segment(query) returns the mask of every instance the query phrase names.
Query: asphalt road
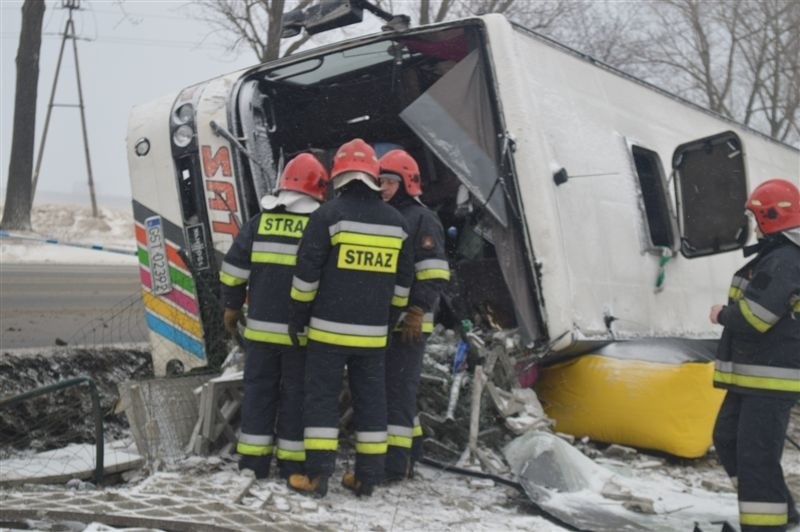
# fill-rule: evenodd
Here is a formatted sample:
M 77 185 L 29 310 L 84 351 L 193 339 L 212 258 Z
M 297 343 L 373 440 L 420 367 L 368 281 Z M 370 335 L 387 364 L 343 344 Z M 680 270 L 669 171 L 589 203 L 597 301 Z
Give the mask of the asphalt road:
M 147 341 L 147 327 L 144 320 L 144 309 L 140 297 L 138 267 L 118 266 L 55 265 L 36 265 L 0 264 L 0 349 L 35 348 L 54 346 L 64 341 L 72 345 L 89 345 Z

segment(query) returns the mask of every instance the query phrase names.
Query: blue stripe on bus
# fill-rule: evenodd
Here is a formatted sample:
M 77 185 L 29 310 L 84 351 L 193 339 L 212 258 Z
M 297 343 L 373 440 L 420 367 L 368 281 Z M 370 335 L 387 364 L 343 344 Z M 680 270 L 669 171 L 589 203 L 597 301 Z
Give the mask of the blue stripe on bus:
M 159 318 L 149 311 L 146 311 L 146 320 L 149 328 L 160 335 L 201 359 L 205 360 L 204 348 L 202 343 L 180 330 Z

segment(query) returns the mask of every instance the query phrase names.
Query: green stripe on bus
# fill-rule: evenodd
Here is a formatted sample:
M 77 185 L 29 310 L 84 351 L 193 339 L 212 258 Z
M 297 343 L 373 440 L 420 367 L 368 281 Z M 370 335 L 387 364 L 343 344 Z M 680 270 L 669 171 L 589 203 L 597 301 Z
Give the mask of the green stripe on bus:
M 169 270 L 172 283 L 192 294 L 195 294 L 195 286 L 191 276 L 186 274 L 179 269 L 170 264 Z M 149 270 L 149 256 L 146 250 L 140 247 L 138 249 L 138 256 L 140 264 L 148 268 Z

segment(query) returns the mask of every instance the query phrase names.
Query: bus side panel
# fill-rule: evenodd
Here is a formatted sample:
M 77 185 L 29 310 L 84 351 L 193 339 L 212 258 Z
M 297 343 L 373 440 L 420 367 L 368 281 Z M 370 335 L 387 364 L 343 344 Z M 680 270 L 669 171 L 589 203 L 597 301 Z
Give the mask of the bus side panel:
M 641 204 L 640 180 L 631 151 L 633 145 L 655 152 L 668 176 L 674 148 L 686 142 L 733 129 L 742 140 L 750 189 L 766 178 L 780 176 L 795 180 L 799 161 L 797 152 L 660 92 L 591 63 L 512 27 L 500 16 L 486 16 L 488 39 L 504 121 L 516 144 L 515 158 L 518 185 L 539 270 L 545 321 L 551 339 L 563 338 L 553 350 L 565 349 L 570 342 L 656 337 L 717 338 L 720 329 L 707 319 L 711 304 L 725 302 L 730 276 L 744 261 L 740 253 L 732 252 L 694 259 L 672 254 L 670 250 L 643 245 L 648 233 L 648 221 Z M 562 167 L 573 177 L 557 186 L 552 175 Z M 674 190 L 670 185 L 665 192 L 672 207 L 675 203 Z M 664 275 L 662 286 L 656 286 L 661 267 Z M 662 252 L 671 259 L 664 265 Z
M 170 147 L 169 118 L 175 95 L 171 95 L 145 105 L 134 107 L 130 113 L 127 145 L 142 292 L 152 349 L 154 371 L 157 376 L 165 375 L 169 361 L 178 361 L 186 370 L 207 365 L 202 325 L 196 288 L 185 252 L 186 245 L 181 212 L 181 205 Z M 149 144 L 149 151 L 143 155 L 137 155 L 135 148 L 144 138 Z
M 241 197 L 238 189 L 231 145 L 222 137 L 214 133 L 210 125 L 211 120 L 229 131 L 235 130 L 228 122 L 227 104 L 234 84 L 241 74 L 237 73 L 212 80 L 205 88 L 196 110 L 196 119 L 197 137 L 203 176 L 203 186 L 213 245 L 218 256 L 224 255 L 230 247 L 243 221 L 243 209 L 239 201 Z

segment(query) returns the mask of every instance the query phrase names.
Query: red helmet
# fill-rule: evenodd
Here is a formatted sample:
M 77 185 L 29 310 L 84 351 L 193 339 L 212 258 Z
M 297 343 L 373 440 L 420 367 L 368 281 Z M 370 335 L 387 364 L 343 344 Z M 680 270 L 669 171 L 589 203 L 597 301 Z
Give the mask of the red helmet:
M 326 190 L 329 181 L 329 177 L 328 173 L 320 161 L 313 155 L 309 153 L 301 153 L 289 161 L 286 165 L 280 177 L 279 190 L 291 190 L 305 194 L 319 201 L 324 201 Z
M 788 181 L 780 179 L 771 179 L 761 184 L 754 189 L 747 201 L 746 208 L 754 214 L 759 228 L 763 234 L 775 233 L 800 226 L 800 193 L 797 186 Z
M 415 197 L 422 194 L 420 174 L 419 168 L 417 162 L 404 150 L 397 149 L 387 152 L 380 160 L 380 174 L 393 174 L 399 176 L 402 180 L 406 191 L 409 196 Z
M 379 162 L 372 147 L 360 138 L 356 138 L 342 145 L 335 154 L 331 174 L 332 179 L 345 172 L 356 171 L 368 174 L 372 179 L 373 188 L 378 186 Z

